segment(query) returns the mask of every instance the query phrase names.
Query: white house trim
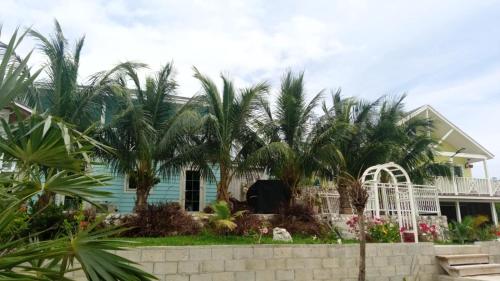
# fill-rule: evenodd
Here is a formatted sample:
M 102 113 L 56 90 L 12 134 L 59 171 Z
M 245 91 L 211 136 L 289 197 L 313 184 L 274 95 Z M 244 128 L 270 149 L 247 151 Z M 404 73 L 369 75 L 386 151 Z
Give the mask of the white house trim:
M 476 159 L 487 160 L 488 158 L 487 156 L 478 154 L 463 153 L 459 153 L 443 151 L 437 151 L 436 153 L 441 156 L 450 157 L 456 157 L 463 158 Z
M 123 189 L 125 193 L 136 193 L 136 189 L 129 188 L 129 175 L 127 174 L 124 175 Z
M 400 124 L 404 123 L 412 118 L 426 111 L 430 111 L 434 114 L 440 119 L 465 138 L 469 141 L 486 155 L 486 159 L 492 159 L 495 155 L 489 151 L 471 137 L 457 126 L 440 113 L 430 105 L 425 105 L 418 108 L 411 112 L 398 123 Z M 482 159 L 484 158 L 479 158 Z
M 454 130 L 455 129 L 451 129 L 438 141 L 438 145 L 439 145 L 445 140 L 449 137 Z

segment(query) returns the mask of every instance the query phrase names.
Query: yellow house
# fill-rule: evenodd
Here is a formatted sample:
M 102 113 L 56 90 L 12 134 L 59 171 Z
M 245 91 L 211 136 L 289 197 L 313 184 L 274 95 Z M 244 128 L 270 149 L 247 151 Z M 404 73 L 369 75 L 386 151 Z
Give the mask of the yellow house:
M 448 216 L 448 220 L 460 220 L 466 216 L 487 215 L 496 225 L 498 222 L 498 217 L 496 212 L 495 203 L 500 202 L 500 181 L 491 179 L 488 170 L 488 160 L 493 159 L 494 155 L 437 111 L 431 105 L 425 105 L 412 111 L 405 119 L 417 117 L 427 118 L 433 121 L 434 129 L 428 132 L 438 141 L 437 148 L 438 153 L 437 161 L 449 163 L 452 170 L 452 179 L 438 178 L 433 183 L 438 192 L 439 204 L 442 215 Z M 473 166 L 475 170 L 482 170 L 483 178 L 472 178 L 472 170 Z

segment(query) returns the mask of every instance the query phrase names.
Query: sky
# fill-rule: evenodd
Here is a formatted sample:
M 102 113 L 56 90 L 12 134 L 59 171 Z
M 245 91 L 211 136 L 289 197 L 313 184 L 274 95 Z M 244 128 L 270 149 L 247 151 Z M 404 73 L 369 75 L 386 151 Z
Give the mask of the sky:
M 328 92 L 340 88 L 345 96 L 355 96 L 366 99 L 375 99 L 382 95 L 407 95 L 406 103 L 408 110 L 428 103 L 498 157 L 488 162 L 490 175 L 500 177 L 500 15 L 500 1 L 425 0 L 419 1 L 331 1 L 253 0 L 241 1 L 196 0 L 174 1 L 169 0 L 42 1 L 1 0 L 0 21 L 3 27 L 1 40 L 6 40 L 15 28 L 31 27 L 46 35 L 52 31 L 54 18 L 60 22 L 70 43 L 85 34 L 85 44 L 81 60 L 80 78 L 83 83 L 92 73 L 110 68 L 120 62 L 129 60 L 146 63 L 149 67 L 143 71 L 142 76 L 151 73 L 172 60 L 176 68 L 180 96 L 191 96 L 199 90 L 199 85 L 193 77 L 192 66 L 216 80 L 220 73 L 228 74 L 241 88 L 264 80 L 274 86 L 270 96 L 275 96 L 280 78 L 286 70 L 304 71 L 309 97 L 323 89 Z M 36 45 L 29 39 L 23 42 L 20 51 L 26 53 Z M 43 63 L 43 58 L 36 51 L 31 63 L 37 68 Z M 474 169 L 474 175 L 482 175 L 481 169 Z

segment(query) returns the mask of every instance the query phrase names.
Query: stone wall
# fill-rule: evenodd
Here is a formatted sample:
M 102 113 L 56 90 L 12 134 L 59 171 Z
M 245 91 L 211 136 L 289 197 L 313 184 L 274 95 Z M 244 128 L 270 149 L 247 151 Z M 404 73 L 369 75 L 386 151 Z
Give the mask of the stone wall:
M 174 247 L 151 247 L 135 248 L 127 251 L 119 252 L 120 255 L 139 263 L 143 269 L 156 275 L 160 280 L 179 281 L 226 281 L 307 280 L 318 280 L 353 281 L 357 280 L 358 253 L 359 249 L 358 244 L 334 245 L 321 245 L 253 245 L 231 246 L 196 246 Z M 391 281 L 414 280 L 425 281 L 438 280 L 438 275 L 443 273 L 436 261 L 435 256 L 441 254 L 464 254 L 483 253 L 492 255 L 492 262 L 500 262 L 500 242 L 488 242 L 471 245 L 436 246 L 431 243 L 423 243 L 367 244 L 367 280 L 372 281 L 386 280 Z M 76 272 L 73 277 L 79 280 L 85 280 L 81 272 Z

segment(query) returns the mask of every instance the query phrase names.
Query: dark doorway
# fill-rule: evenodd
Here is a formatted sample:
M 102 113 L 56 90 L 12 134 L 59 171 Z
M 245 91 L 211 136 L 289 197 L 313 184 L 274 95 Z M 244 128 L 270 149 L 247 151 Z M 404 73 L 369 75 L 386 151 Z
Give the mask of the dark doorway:
M 457 221 L 457 217 L 456 210 L 455 202 L 440 202 L 440 207 L 442 215 L 447 217 L 448 222 L 455 221 Z
M 492 223 L 491 208 L 490 204 L 488 203 L 466 202 L 460 202 L 460 210 L 462 218 L 469 216 L 475 217 L 481 215 L 485 216 L 489 218 L 489 223 Z
M 200 201 L 200 171 L 186 171 L 185 176 L 185 210 L 190 211 L 199 211 Z

